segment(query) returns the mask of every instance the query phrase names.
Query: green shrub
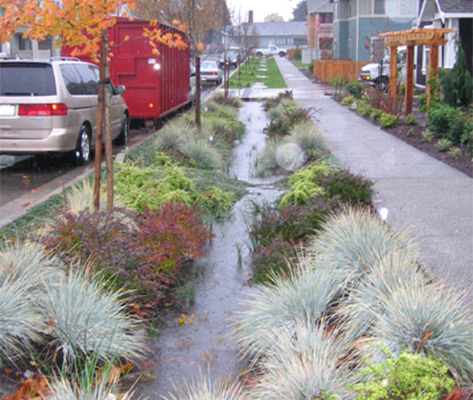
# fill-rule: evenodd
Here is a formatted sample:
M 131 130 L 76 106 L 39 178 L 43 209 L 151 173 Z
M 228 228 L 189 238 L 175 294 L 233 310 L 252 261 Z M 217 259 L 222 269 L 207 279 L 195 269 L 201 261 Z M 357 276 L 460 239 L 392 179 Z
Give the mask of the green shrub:
M 435 136 L 433 132 L 428 128 L 425 129 L 425 130 L 421 132 L 422 140 L 423 142 L 428 143 L 432 143 L 432 140 L 433 142 Z
M 368 207 L 372 206 L 373 188 L 373 183 L 360 175 L 355 175 L 346 170 L 340 170 L 338 171 L 333 171 L 327 175 L 321 174 L 318 177 L 320 186 L 322 186 L 324 190 L 326 199 L 328 200 L 336 198 L 343 203 L 353 206 L 359 206 Z
M 442 152 L 447 151 L 453 146 L 453 144 L 450 140 L 443 138 L 439 140 L 436 145 L 438 149 Z
M 197 200 L 198 196 L 194 182 L 186 176 L 186 169 L 175 165 L 167 167 L 155 168 L 151 167 L 143 168 L 139 168 L 129 163 L 115 164 L 116 171 L 115 176 L 115 190 L 117 197 L 127 205 L 127 207 L 139 212 L 143 212 L 144 208 L 154 209 L 158 209 L 161 204 L 172 201 L 179 201 L 191 206 Z
M 468 120 L 465 114 L 462 114 L 462 116 L 456 119 L 450 127 L 446 136 L 450 140 L 452 141 L 454 145 L 467 144 L 470 137 L 470 141 L 473 134 L 473 120 Z
M 340 104 L 345 105 L 351 105 L 355 102 L 355 98 L 352 96 L 348 96 L 346 97 L 342 100 Z
M 412 128 L 410 128 L 407 132 L 407 137 L 411 137 L 416 135 L 416 133 L 414 129 Z
M 302 168 L 291 175 L 288 180 L 290 187 L 282 196 L 279 202 L 279 207 L 284 208 L 290 205 L 297 205 L 306 203 L 309 199 L 318 195 L 324 195 L 324 190 L 318 182 L 319 175 L 327 175 L 331 172 L 329 165 L 325 162 L 320 163 L 315 163 Z
M 365 103 L 361 102 L 357 102 L 357 106 L 356 111 L 359 115 L 365 117 L 370 115 L 372 111 L 372 108 Z
M 455 381 L 448 376 L 448 369 L 442 361 L 434 359 L 429 356 L 424 357 L 420 355 L 404 352 L 396 358 L 386 350 L 389 358 L 378 365 L 374 365 L 367 361 L 368 367 L 363 370 L 365 377 L 365 381 L 350 388 L 359 394 L 355 400 L 381 400 L 385 399 L 396 400 L 437 400 L 443 398 L 448 395 L 455 385 Z
M 380 123 L 382 127 L 387 128 L 393 127 L 397 126 L 398 120 L 398 116 L 387 113 L 383 113 L 380 118 Z
M 378 122 L 383 114 L 383 112 L 381 110 L 374 108 L 372 108 L 370 113 L 370 117 L 374 120 Z
M 469 105 L 473 102 L 473 77 L 468 69 L 465 54 L 460 40 L 457 37 L 456 42 L 456 61 L 452 70 L 440 70 L 439 77 L 444 101 L 451 106 L 458 107 L 465 107 Z
M 449 132 L 449 128 L 455 123 L 458 118 L 461 118 L 461 112 L 459 109 L 446 105 L 439 103 L 430 109 L 428 122 L 429 126 L 429 129 L 433 131 L 433 132 L 445 134 Z
M 427 112 L 427 94 L 425 93 L 423 93 L 418 96 L 419 104 L 419 111 L 426 112 Z
M 348 93 L 356 99 L 360 99 L 361 98 L 362 90 L 362 85 L 360 82 L 354 81 L 352 82 L 350 82 L 345 85 L 345 89 L 346 89 Z
M 456 147 L 452 147 L 448 152 L 449 155 L 453 157 L 453 158 L 457 160 L 462 158 L 462 152 L 460 148 Z
M 417 120 L 413 113 L 411 113 L 406 116 L 405 116 L 404 120 L 407 125 L 417 125 Z

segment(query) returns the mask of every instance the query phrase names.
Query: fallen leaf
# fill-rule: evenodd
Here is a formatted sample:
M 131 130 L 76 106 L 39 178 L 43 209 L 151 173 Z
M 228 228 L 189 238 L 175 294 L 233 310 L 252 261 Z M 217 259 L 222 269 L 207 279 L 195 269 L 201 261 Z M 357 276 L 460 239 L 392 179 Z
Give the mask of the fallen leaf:
M 430 337 L 432 333 L 427 331 L 424 336 L 421 342 L 421 346 L 425 345 L 425 344 Z
M 29 201 L 28 202 L 23 204 L 22 206 L 25 207 L 27 207 L 31 205 L 32 203 L 33 202 Z
M 22 182 L 23 184 L 27 185 L 31 183 L 30 179 L 26 178 L 27 179 L 23 179 Z

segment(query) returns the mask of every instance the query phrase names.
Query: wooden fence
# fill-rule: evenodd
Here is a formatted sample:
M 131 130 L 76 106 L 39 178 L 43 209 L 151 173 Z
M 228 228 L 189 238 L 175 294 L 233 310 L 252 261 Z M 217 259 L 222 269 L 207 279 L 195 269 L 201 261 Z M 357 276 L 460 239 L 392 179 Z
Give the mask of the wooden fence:
M 313 73 L 315 77 L 325 83 L 329 83 L 332 78 L 339 77 L 344 77 L 348 81 L 357 81 L 360 75 L 361 68 L 365 65 L 370 61 L 358 62 L 347 60 L 338 60 L 313 60 Z

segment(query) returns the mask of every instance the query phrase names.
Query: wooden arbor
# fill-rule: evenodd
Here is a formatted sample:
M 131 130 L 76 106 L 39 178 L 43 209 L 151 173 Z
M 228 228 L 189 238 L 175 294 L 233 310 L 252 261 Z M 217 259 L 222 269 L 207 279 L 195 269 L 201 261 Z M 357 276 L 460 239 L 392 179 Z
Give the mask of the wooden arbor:
M 429 83 L 431 75 L 438 76 L 439 48 L 449 42 L 444 38 L 444 34 L 454 32 L 454 30 L 445 28 L 434 29 L 426 28 L 418 28 L 407 30 L 383 33 L 378 36 L 384 39 L 384 45 L 390 47 L 390 78 L 389 93 L 392 100 L 396 99 L 397 75 L 397 46 L 407 46 L 406 59 L 405 103 L 405 115 L 412 113 L 413 99 L 414 73 L 414 46 L 424 45 L 430 47 L 427 83 L 427 104 L 430 104 L 430 97 L 431 89 Z

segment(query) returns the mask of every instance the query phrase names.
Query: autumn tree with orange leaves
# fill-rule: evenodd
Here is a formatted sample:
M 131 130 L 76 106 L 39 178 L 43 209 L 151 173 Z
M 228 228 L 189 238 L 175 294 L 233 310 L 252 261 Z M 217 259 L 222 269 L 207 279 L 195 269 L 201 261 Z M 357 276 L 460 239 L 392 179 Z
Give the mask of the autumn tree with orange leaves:
M 138 0 L 62 0 L 62 4 L 58 5 L 54 0 L 0 0 L 0 6 L 4 11 L 4 15 L 0 17 L 0 43 L 8 42 L 13 34 L 20 28 L 25 29 L 23 37 L 40 41 L 50 36 L 59 38 L 57 44 L 74 48 L 72 56 L 86 55 L 95 61 L 99 61 L 99 81 L 96 141 L 94 200 L 95 209 L 99 209 L 100 197 L 102 138 L 105 146 L 105 152 L 107 179 L 107 210 L 111 210 L 113 206 L 113 170 L 112 143 L 110 123 L 110 99 L 111 93 L 109 63 L 112 48 L 121 43 L 108 43 L 107 30 L 116 24 L 115 16 L 127 16 L 135 7 Z M 186 45 L 179 34 L 163 34 L 157 26 L 157 19 L 150 21 L 150 26 L 143 30 L 143 36 L 153 48 L 153 52 L 158 53 L 158 42 L 172 47 L 185 48 Z M 186 26 L 182 25 L 178 28 L 183 31 Z
M 196 75 L 196 94 L 195 98 L 196 118 L 196 123 L 199 129 L 201 125 L 200 112 L 200 57 L 203 53 L 204 45 L 210 31 L 220 31 L 224 25 L 230 23 L 230 14 L 225 0 L 137 0 L 135 12 L 137 16 L 149 19 L 156 19 L 164 23 L 169 23 L 176 20 L 180 21 L 188 27 L 187 31 L 194 55 L 195 59 Z

